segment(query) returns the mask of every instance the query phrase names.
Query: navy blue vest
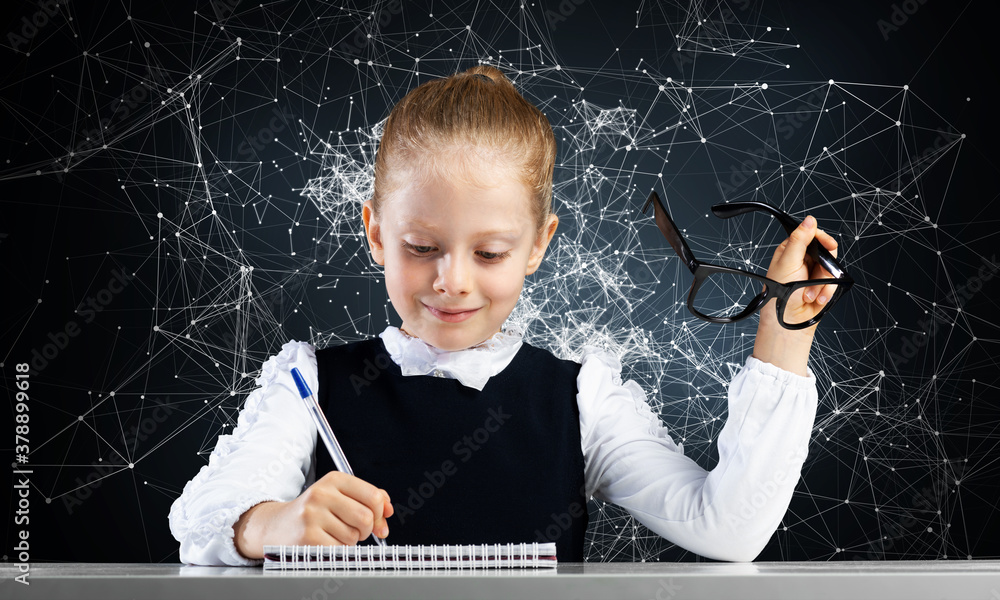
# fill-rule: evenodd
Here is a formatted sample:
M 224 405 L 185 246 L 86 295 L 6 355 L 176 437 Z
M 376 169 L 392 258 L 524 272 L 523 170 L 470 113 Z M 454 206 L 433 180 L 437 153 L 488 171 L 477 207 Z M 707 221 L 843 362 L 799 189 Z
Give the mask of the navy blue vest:
M 357 477 L 388 491 L 395 513 L 389 520 L 389 544 L 455 544 L 556 542 L 559 561 L 582 562 L 584 538 L 588 522 L 576 381 L 580 365 L 524 343 L 506 369 L 489 379 L 482 392 L 462 385 L 458 380 L 427 375 L 404 377 L 379 338 L 317 350 L 319 388 L 317 397 Z M 318 440 L 316 474 L 317 480 L 334 468 L 325 446 Z

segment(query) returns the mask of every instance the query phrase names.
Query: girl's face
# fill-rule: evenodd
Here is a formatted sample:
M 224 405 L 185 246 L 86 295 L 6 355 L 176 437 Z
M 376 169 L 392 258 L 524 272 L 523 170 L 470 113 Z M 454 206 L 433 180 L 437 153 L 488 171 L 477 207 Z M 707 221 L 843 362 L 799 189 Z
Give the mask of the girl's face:
M 371 199 L 364 204 L 363 218 L 373 258 L 384 267 L 388 295 L 407 332 L 442 350 L 460 350 L 479 344 L 498 332 L 517 302 L 526 276 L 536 271 L 559 221 L 551 214 L 541 234 L 536 237 L 536 224 L 530 208 L 530 192 L 518 180 L 494 178 L 490 187 L 477 187 L 453 178 L 437 176 L 421 186 L 402 186 L 383 206 L 378 220 L 373 219 Z

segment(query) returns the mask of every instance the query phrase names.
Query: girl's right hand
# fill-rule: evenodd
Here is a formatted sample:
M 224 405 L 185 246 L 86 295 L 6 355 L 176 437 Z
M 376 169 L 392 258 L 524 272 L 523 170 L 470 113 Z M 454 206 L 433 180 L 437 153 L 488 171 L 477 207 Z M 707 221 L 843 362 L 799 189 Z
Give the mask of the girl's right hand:
M 380 538 L 388 537 L 387 518 L 392 515 L 393 509 L 388 493 L 357 477 L 336 471 L 331 471 L 304 491 L 294 500 L 287 502 L 265 502 L 252 507 L 241 516 L 234 526 L 234 542 L 238 551 L 247 558 L 262 558 L 264 544 L 305 545 L 355 545 L 373 533 Z

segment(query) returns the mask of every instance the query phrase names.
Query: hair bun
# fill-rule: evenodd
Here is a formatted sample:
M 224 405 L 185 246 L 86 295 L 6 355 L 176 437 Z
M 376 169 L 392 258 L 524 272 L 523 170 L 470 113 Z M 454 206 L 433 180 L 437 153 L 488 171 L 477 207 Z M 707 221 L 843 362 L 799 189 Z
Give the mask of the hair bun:
M 479 79 L 483 79 L 499 85 L 507 84 L 513 87 L 512 83 L 500 69 L 491 65 L 477 65 L 462 72 L 462 74 Z

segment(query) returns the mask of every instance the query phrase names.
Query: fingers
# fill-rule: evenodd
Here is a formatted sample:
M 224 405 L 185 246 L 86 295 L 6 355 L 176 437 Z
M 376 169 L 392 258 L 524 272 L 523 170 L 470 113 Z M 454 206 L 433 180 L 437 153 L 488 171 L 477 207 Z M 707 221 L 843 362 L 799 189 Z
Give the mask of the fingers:
M 375 519 L 370 507 L 347 495 L 341 494 L 335 494 L 329 499 L 328 512 L 333 519 L 325 519 L 323 525 L 325 531 L 345 545 L 353 545 L 369 537 L 372 533 L 375 523 Z
M 821 304 L 825 304 L 829 302 L 833 297 L 837 290 L 837 285 L 825 285 L 821 293 L 817 300 Z
M 809 215 L 789 236 L 778 248 L 772 261 L 771 271 L 775 276 L 775 280 L 783 282 L 793 277 L 802 270 L 808 245 L 816 235 L 817 230 L 815 218 Z
M 835 238 L 834 238 L 821 229 L 817 229 L 815 237 L 820 243 L 825 248 L 835 257 L 837 257 L 837 250 L 839 245 Z
M 391 516 L 394 512 L 394 508 L 389 497 L 388 493 L 382 490 L 385 494 L 385 499 L 383 507 L 383 518 L 387 518 Z
M 837 290 L 837 286 L 833 284 L 828 284 L 823 286 L 814 286 L 807 288 L 803 298 L 807 301 L 817 301 L 821 306 L 830 301 Z M 829 279 L 834 276 L 821 266 L 817 265 L 810 274 L 809 279 Z
M 331 518 L 323 518 L 321 526 L 327 533 L 346 545 L 352 545 L 366 538 L 373 533 L 382 538 L 388 536 L 388 526 L 385 518 L 393 513 L 388 493 L 359 478 L 339 472 L 330 472 L 315 484 L 322 487 L 325 493 L 322 501 Z
M 351 477 L 340 489 L 345 495 L 353 500 L 356 504 L 348 514 L 350 520 L 345 522 L 359 529 L 362 534 L 361 539 L 368 537 L 373 531 L 380 537 L 388 536 L 388 528 L 385 518 L 385 505 L 389 504 L 391 510 L 388 493 L 356 477 Z
M 836 285 L 829 284 L 818 288 L 808 288 L 814 292 L 811 294 L 807 292 L 804 296 L 807 301 L 815 301 L 822 305 L 825 304 L 831 300 L 837 289 Z M 817 228 L 815 239 L 835 257 L 837 257 L 838 243 L 832 236 Z M 820 265 L 816 265 L 810 275 L 810 279 L 827 279 L 835 277 Z
M 387 518 L 393 514 L 393 508 L 388 493 L 380 489 L 380 502 L 381 506 L 380 511 L 375 512 L 375 522 L 373 526 L 373 532 L 377 537 L 386 538 L 389 532 L 388 527 Z
M 811 286 L 804 289 L 803 298 L 804 302 L 811 302 L 815 301 L 821 305 L 824 305 L 832 299 L 837 289 L 836 285 L 829 284 L 821 286 Z M 828 275 L 820 277 L 811 277 L 811 279 L 817 279 L 828 278 Z
M 814 240 L 836 257 L 839 243 L 830 235 L 819 228 L 815 218 L 809 214 L 803 221 L 776 249 L 769 268 L 768 276 L 780 282 L 800 281 L 810 279 L 829 279 L 834 277 L 808 256 L 808 247 Z M 806 287 L 802 289 L 802 302 L 807 303 L 817 302 L 820 306 L 828 303 L 833 297 L 837 289 L 835 285 Z
M 808 245 L 815 239 L 835 257 L 837 257 L 837 250 L 839 245 L 836 239 L 818 227 L 815 218 L 809 214 L 804 221 L 791 233 L 787 239 L 778 246 L 775 254 L 774 261 L 781 266 L 795 270 L 806 259 Z

